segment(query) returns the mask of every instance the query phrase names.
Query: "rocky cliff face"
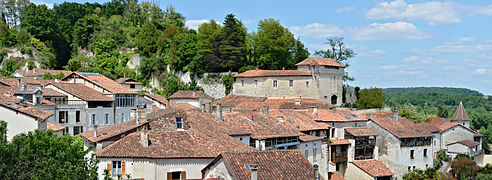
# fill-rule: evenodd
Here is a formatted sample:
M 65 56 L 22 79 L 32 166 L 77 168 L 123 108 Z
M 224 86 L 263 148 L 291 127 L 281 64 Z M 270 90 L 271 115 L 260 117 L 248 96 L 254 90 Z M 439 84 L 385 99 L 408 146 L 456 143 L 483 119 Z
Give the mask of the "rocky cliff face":
M 28 65 L 28 59 L 32 59 L 34 60 L 34 64 L 38 69 L 40 66 L 39 59 L 37 55 L 37 50 L 35 49 L 31 49 L 30 53 L 22 53 L 21 48 L 6 48 L 2 50 L 4 54 L 3 55 L 3 59 L 2 59 L 0 64 L 0 68 L 3 68 L 4 63 L 9 59 L 15 59 L 22 60 L 22 64 L 21 69 L 26 69 Z

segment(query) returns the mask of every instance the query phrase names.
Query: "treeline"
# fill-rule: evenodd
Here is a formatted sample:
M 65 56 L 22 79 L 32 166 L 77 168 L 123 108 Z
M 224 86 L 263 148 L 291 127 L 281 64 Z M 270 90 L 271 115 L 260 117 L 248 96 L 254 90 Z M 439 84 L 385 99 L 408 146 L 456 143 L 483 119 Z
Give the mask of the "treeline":
M 390 106 L 394 107 L 399 110 L 401 116 L 406 117 L 415 122 L 422 122 L 430 118 L 441 117 L 451 118 L 460 102 L 462 102 L 467 112 L 468 116 L 472 119 L 471 126 L 475 129 L 479 130 L 485 136 L 484 140 L 485 144 L 492 143 L 492 97 L 488 96 L 484 96 L 479 92 L 467 89 L 459 88 L 427 88 L 422 87 L 418 88 L 399 88 L 383 89 L 384 95 L 384 104 Z
M 227 14 L 222 23 L 212 20 L 201 25 L 197 31 L 185 27 L 185 17 L 170 6 L 163 10 L 157 5 L 150 2 L 139 2 L 135 0 L 113 0 L 104 4 L 65 2 L 61 4 L 57 4 L 51 9 L 44 5 L 36 5 L 26 0 L 3 1 L 0 7 L 0 43 L 2 47 L 17 47 L 47 54 L 41 60 L 44 68 L 66 69 L 76 71 L 98 72 L 113 78 L 117 78 L 126 75 L 146 82 L 153 75 L 163 75 L 168 65 L 171 70 L 188 71 L 193 75 L 199 75 L 205 72 L 239 71 L 258 67 L 264 69 L 294 68 L 296 63 L 308 57 L 308 50 L 287 28 L 282 26 L 278 20 L 270 19 L 261 20 L 255 32 L 249 34 L 244 24 L 232 14 Z M 125 65 L 134 53 L 139 53 L 143 55 L 137 74 Z

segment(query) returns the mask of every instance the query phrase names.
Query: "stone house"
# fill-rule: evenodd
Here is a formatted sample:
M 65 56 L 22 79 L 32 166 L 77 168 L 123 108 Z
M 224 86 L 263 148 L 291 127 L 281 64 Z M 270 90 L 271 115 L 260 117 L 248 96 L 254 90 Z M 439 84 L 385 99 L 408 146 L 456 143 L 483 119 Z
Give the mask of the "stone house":
M 190 104 L 205 111 L 206 107 L 210 107 L 212 103 L 213 98 L 202 91 L 182 91 L 180 90 L 175 93 L 168 98 L 169 100 L 170 101 L 177 104 L 186 103 Z
M 300 98 L 298 97 L 311 98 L 325 100 L 335 105 L 339 105 L 342 103 L 343 79 L 345 66 L 338 63 L 334 59 L 315 57 L 309 57 L 309 58 L 297 64 L 297 70 L 259 70 L 259 69 L 247 71 L 233 76 L 235 79 L 233 86 L 233 95 L 240 95 L 275 98 Z
M 393 175 L 393 173 L 382 161 L 373 159 L 371 160 L 359 160 L 353 161 L 350 163 L 346 173 L 345 178 L 351 180 L 351 179 L 364 180 L 391 180 Z
M 73 72 L 72 71 L 62 70 L 58 70 L 40 69 L 35 69 L 31 70 L 27 69 L 25 70 L 16 70 L 12 75 L 13 77 L 20 78 L 24 78 L 43 79 L 44 73 L 48 73 L 52 76 L 56 76 L 61 73 L 65 74 L 64 75 L 64 77 L 69 75 Z
M 148 101 L 152 102 L 152 105 L 160 109 L 166 109 L 167 106 L 168 108 L 169 101 L 164 97 L 158 94 L 150 93 L 145 93 L 143 96 L 143 98 L 148 100 Z
M 143 84 L 142 83 L 131 78 L 118 78 L 116 82 L 135 91 L 139 91 L 142 90 L 143 86 Z
M 251 151 L 229 152 L 224 152 L 219 155 L 209 164 L 202 170 L 203 176 L 205 178 L 217 178 L 225 180 L 258 180 L 262 179 L 277 180 L 283 180 L 287 179 L 292 180 L 307 180 L 311 179 L 315 180 L 320 178 L 317 168 L 312 165 L 301 153 L 299 150 L 276 150 L 274 151 Z

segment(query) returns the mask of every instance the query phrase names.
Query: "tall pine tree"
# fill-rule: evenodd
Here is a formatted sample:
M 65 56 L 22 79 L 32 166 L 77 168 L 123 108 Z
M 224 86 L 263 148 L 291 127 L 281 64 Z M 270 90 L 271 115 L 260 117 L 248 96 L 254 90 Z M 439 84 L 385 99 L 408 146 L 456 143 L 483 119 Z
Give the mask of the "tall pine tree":
M 225 70 L 231 70 L 236 71 L 242 66 L 246 59 L 246 46 L 245 42 L 246 36 L 246 30 L 240 21 L 236 19 L 233 14 L 228 14 L 225 19 L 224 26 L 221 30 L 220 36 L 218 38 L 219 45 L 218 49 L 219 53 L 219 56 L 221 60 L 220 66 Z

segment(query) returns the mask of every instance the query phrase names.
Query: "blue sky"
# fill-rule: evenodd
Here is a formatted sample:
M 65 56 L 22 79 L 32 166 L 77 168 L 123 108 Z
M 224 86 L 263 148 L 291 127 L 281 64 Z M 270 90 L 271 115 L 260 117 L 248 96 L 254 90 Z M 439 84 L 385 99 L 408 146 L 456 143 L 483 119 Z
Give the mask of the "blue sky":
M 357 80 L 348 84 L 353 86 L 368 87 L 417 87 L 425 86 L 454 87 L 462 87 L 477 90 L 488 95 L 492 95 L 492 1 L 420 1 L 402 0 L 386 1 L 374 0 L 328 1 L 324 0 L 314 1 L 294 1 L 286 0 L 282 1 L 250 0 L 246 1 L 188 0 L 159 0 L 162 9 L 171 4 L 186 17 L 188 27 L 195 28 L 201 23 L 211 19 L 222 22 L 227 13 L 232 13 L 245 24 L 249 32 L 256 31 L 258 21 L 267 18 L 277 19 L 307 46 L 311 52 L 326 48 L 325 39 L 332 37 L 344 37 L 346 45 L 355 50 L 358 55 L 350 61 L 351 65 L 347 70 Z M 39 3 L 58 4 L 64 2 L 60 0 L 38 0 L 32 2 Z M 78 2 L 97 2 L 95 1 L 74 1 Z

